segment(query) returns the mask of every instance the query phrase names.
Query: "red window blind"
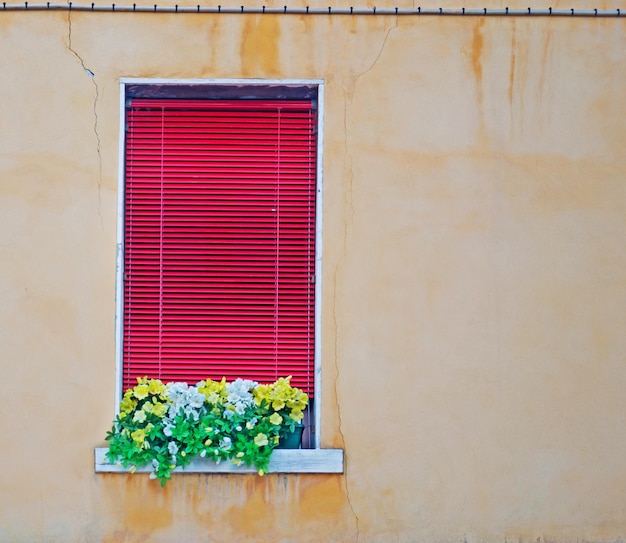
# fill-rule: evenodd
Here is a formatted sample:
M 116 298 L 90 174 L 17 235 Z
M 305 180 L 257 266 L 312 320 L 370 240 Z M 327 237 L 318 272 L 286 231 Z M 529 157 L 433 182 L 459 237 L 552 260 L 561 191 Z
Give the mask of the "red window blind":
M 195 383 L 203 378 L 246 378 L 268 383 L 281 376 L 293 375 L 292 383 L 313 396 L 314 350 L 314 307 L 316 156 L 316 113 L 310 100 L 174 100 L 132 99 L 127 109 L 125 209 L 123 387 L 131 387 L 142 376 Z

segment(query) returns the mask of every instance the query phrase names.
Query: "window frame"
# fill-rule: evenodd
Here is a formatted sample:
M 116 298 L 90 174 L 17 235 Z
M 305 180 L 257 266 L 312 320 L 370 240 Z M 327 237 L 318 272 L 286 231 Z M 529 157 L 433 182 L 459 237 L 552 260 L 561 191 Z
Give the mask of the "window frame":
M 302 87 L 315 89 L 317 96 L 316 155 L 316 214 L 315 237 L 315 296 L 314 383 L 315 397 L 312 407 L 312 422 L 314 427 L 312 449 L 321 449 L 321 328 L 322 228 L 322 187 L 324 96 L 324 81 L 304 79 L 290 80 L 242 79 L 184 79 L 120 78 L 120 109 L 118 179 L 117 233 L 116 246 L 116 300 L 115 323 L 116 367 L 115 403 L 115 414 L 119 414 L 119 407 L 123 394 L 124 287 L 124 242 L 125 226 L 124 221 L 126 176 L 125 167 L 127 89 L 131 86 L 141 85 L 157 89 L 170 87 L 202 89 L 202 93 L 209 97 L 212 88 L 227 92 L 232 87 L 233 94 L 242 95 L 242 88 L 248 97 L 248 91 L 272 95 L 276 98 L 281 98 L 280 90 Z

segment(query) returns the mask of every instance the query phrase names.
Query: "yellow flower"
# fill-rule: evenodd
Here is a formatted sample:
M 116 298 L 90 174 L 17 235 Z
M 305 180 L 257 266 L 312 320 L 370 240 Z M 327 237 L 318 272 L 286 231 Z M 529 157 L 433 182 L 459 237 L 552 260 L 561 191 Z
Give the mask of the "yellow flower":
M 293 409 L 290 414 L 290 419 L 291 417 L 294 421 L 299 422 L 301 421 L 303 417 L 303 413 L 302 411 L 297 409 Z
M 162 403 L 159 402 L 155 403 L 152 409 L 152 413 L 157 416 L 161 418 L 163 418 L 167 411 L 167 406 Z
M 254 438 L 254 442 L 258 447 L 265 446 L 268 444 L 268 437 L 264 433 L 260 433 Z
M 137 404 L 136 400 L 132 399 L 129 395 L 125 394 L 121 402 L 120 407 L 122 412 L 127 414 L 133 411 Z
M 152 379 L 148 381 L 148 389 L 150 394 L 155 395 L 160 395 L 165 389 L 166 388 L 164 384 L 159 380 L 155 379 Z
M 283 417 L 278 413 L 273 413 L 270 417 L 269 419 L 272 424 L 277 426 L 281 424 L 283 421 Z
M 226 379 L 223 377 L 221 381 L 214 381 L 210 379 L 207 379 L 198 383 L 198 390 L 206 397 L 208 402 L 214 405 L 219 405 L 223 403 L 226 396 Z
M 138 445 L 143 446 L 145 439 L 146 435 L 144 430 L 142 429 L 138 429 L 131 433 L 131 437 Z
M 139 385 L 138 385 L 133 389 L 135 398 L 139 399 L 139 400 L 143 399 L 147 397 L 149 392 L 149 388 L 147 384 L 141 384 Z
M 258 475 L 260 476 L 264 476 L 265 474 L 264 470 L 263 469 L 259 469 L 258 471 Z
M 303 410 L 306 406 L 308 402 L 308 396 L 303 392 L 298 389 L 294 389 L 295 393 L 293 397 L 287 401 L 287 404 L 290 409 Z
M 259 406 L 264 399 L 269 403 L 270 392 L 270 387 L 267 385 L 259 385 L 253 389 L 253 394 L 256 406 Z
M 276 411 L 278 411 L 284 408 L 285 406 L 285 402 L 282 400 L 281 399 L 277 399 L 272 402 L 272 408 Z

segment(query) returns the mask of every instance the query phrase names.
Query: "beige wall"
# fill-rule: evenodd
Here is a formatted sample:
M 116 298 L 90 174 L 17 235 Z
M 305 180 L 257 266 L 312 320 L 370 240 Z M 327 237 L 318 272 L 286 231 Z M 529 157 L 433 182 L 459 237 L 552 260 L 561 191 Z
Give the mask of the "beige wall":
M 205 15 L 0 11 L 0 300 L 0 348 L 3 372 L 0 460 L 0 541 L 171 542 L 344 542 L 613 541 L 626 537 L 626 155 L 626 18 Z M 323 371 L 323 445 L 345 448 L 346 475 L 285 476 L 179 475 L 163 489 L 143 475 L 93 474 L 93 447 L 102 445 L 114 413 L 115 366 L 114 319 L 116 222 L 119 150 L 119 78 L 312 78 L 325 80 L 322 357 Z M 596 4 L 553 2 L 554 7 L 626 8 L 626 2 Z M 483 4 L 526 8 L 521 2 Z

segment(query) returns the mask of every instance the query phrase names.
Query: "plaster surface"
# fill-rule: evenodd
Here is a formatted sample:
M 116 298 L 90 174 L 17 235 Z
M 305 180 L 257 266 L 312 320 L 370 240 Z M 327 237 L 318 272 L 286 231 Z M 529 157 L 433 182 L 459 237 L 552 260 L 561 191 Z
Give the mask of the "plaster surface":
M 626 538 L 626 344 L 624 308 L 626 304 L 626 158 L 626 36 L 624 19 L 562 18 L 222 15 L 44 12 L 0 12 L 0 218 L 0 345 L 5 383 L 0 508 L 0 541 L 209 542 L 389 542 L 618 541 Z M 325 80 L 322 320 L 322 446 L 344 448 L 347 468 L 343 475 L 180 475 L 163 489 L 144 475 L 93 474 L 93 448 L 102 445 L 115 411 L 115 274 L 119 148 L 119 80 L 125 78 L 317 78 Z M 554 8 L 589 8 L 587 1 L 552 2 Z M 609 10 L 626 3 L 600 2 L 591 7 Z

